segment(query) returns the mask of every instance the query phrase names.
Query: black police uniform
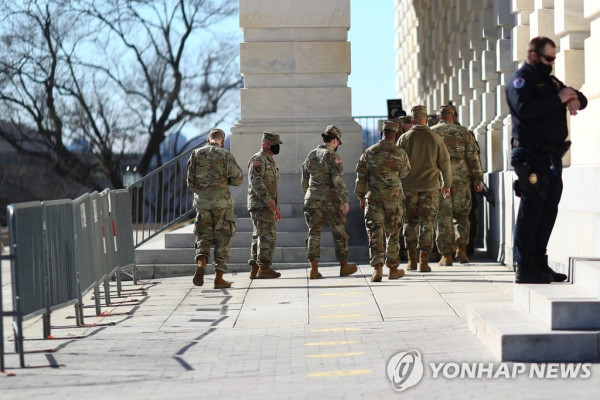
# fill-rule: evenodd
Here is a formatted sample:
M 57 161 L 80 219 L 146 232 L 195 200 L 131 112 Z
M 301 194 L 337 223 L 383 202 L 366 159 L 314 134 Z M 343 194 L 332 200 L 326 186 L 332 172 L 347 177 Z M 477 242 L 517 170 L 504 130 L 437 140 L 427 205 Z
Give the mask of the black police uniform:
M 518 178 L 514 186 L 515 194 L 521 197 L 514 233 L 514 260 L 525 273 L 534 275 L 540 272 L 551 273 L 547 264 L 547 246 L 557 215 L 563 187 L 562 180 L 562 157 L 569 147 L 570 142 L 565 142 L 568 135 L 566 109 L 566 105 L 562 104 L 558 94 L 566 86 L 554 76 L 541 74 L 534 66 L 526 64 L 512 75 L 506 86 L 506 96 L 512 119 L 512 148 L 511 161 Z M 587 99 L 582 93 L 577 92 L 582 109 L 587 106 Z

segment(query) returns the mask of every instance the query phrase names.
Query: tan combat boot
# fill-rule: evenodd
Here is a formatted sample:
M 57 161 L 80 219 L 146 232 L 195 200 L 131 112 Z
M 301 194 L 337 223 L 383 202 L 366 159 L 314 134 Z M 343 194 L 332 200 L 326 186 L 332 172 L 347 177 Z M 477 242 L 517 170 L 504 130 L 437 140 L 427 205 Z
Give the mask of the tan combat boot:
M 419 271 L 422 272 L 431 272 L 431 268 L 428 264 L 429 254 L 429 252 L 425 251 L 421 251 L 420 253 L 419 266 Z
M 323 278 L 322 274 L 318 272 L 318 259 L 310 261 L 310 263 L 311 269 L 309 277 L 311 279 L 321 279 Z
M 394 266 L 390 267 L 389 264 L 385 264 L 389 267 L 388 278 L 390 280 L 399 279 L 405 275 L 405 271 L 398 266 Z
M 203 286 L 204 280 L 204 275 L 207 262 L 205 258 L 201 258 L 197 263 L 197 267 L 193 278 L 193 284 L 196 286 Z
M 459 263 L 463 263 L 462 264 L 471 262 L 466 252 L 466 245 L 457 245 L 456 248 L 456 252 L 455 257 Z
M 417 264 L 418 260 L 417 251 L 416 249 L 409 249 L 408 251 L 407 249 L 408 257 L 408 261 L 407 270 L 417 270 Z
M 224 272 L 220 270 L 215 270 L 214 289 L 224 289 L 229 288 L 231 287 L 231 283 L 223 279 L 223 274 Z
M 248 261 L 248 263 L 251 267 L 250 275 L 249 278 L 252 279 L 256 279 L 258 273 L 259 267 L 255 260 L 252 260 L 252 259 Z
M 340 276 L 343 277 L 351 275 L 356 272 L 358 269 L 357 265 L 347 263 L 347 260 L 340 260 Z
M 260 264 L 258 270 L 257 279 L 272 279 L 277 278 L 281 276 L 281 274 L 270 268 L 270 263 Z
M 450 252 L 445 252 L 447 253 L 443 253 L 442 257 L 439 262 L 439 265 L 442 266 L 452 266 L 452 253 Z
M 383 274 L 382 269 L 382 264 L 377 264 L 373 266 L 374 270 L 371 277 L 371 282 L 381 282 Z

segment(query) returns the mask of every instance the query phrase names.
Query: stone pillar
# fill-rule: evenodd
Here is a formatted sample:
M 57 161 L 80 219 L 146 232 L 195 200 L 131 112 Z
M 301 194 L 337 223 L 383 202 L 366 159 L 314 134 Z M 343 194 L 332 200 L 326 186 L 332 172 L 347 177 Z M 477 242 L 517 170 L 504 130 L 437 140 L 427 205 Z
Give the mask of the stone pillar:
M 320 133 L 330 124 L 336 124 L 343 132 L 343 149 L 340 154 L 351 170 L 362 151 L 361 127 L 352 120 L 351 103 L 351 90 L 347 86 L 347 79 L 350 72 L 350 44 L 347 40 L 347 32 L 350 26 L 350 0 L 331 0 L 324 2 L 317 0 L 239 0 L 240 25 L 244 35 L 244 42 L 240 44 L 240 69 L 244 79 L 244 87 L 241 91 L 241 118 L 232 128 L 232 150 L 242 165 L 259 149 L 262 130 L 269 130 L 282 135 L 282 153 L 276 158 L 281 174 L 299 173 L 306 154 L 321 142 Z
M 534 0 L 534 10 L 531 15 L 530 24 L 530 39 L 539 36 L 549 37 L 556 42 L 558 42 L 558 38 L 555 33 L 554 26 L 554 4 L 555 0 Z

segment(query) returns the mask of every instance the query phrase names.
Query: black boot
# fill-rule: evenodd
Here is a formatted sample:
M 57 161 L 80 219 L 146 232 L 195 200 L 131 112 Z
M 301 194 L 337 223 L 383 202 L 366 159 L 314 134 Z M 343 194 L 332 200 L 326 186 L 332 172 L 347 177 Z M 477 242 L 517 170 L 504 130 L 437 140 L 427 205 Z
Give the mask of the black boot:
M 538 270 L 542 272 L 543 273 L 551 275 L 553 279 L 553 282 L 562 282 L 566 280 L 567 279 L 567 275 L 560 273 L 556 272 L 549 267 L 548 262 L 548 256 L 546 255 L 539 259 L 537 264 Z
M 519 284 L 523 283 L 544 284 L 553 282 L 553 276 L 539 271 L 533 266 L 526 266 L 519 264 L 515 264 L 515 283 Z

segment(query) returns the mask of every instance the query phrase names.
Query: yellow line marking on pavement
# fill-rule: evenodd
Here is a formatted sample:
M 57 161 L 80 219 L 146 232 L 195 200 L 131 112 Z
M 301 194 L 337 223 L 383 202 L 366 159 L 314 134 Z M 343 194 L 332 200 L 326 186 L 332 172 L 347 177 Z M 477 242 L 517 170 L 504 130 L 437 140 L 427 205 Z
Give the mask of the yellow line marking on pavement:
M 369 374 L 373 372 L 370 368 L 367 370 L 342 370 L 330 371 L 326 371 L 315 373 L 309 373 L 307 377 L 336 377 L 356 375 L 365 374 Z
M 308 355 L 305 357 L 310 358 L 332 358 L 349 357 L 354 356 L 363 355 L 366 353 L 364 352 L 349 352 L 345 353 L 330 353 L 320 354 Z
M 317 329 L 313 329 L 309 331 L 311 332 L 331 332 L 350 331 L 357 331 L 361 330 L 361 328 L 353 327 L 347 327 L 343 328 L 333 328 Z
M 359 343 L 359 341 L 355 340 L 349 340 L 345 341 L 335 341 L 317 342 L 313 342 L 305 343 L 306 346 L 316 346 L 339 345 L 350 344 Z
M 322 305 L 321 307 L 323 308 L 334 307 L 342 307 L 349 306 L 362 305 L 366 304 L 363 302 L 357 302 L 353 303 L 349 303 L 333 304 Z
M 337 315 L 330 315 L 320 316 L 317 318 L 328 319 L 332 319 L 351 318 L 362 317 L 365 315 L 361 314 L 341 314 Z
M 325 296 L 336 296 L 353 295 L 360 294 L 360 292 L 335 292 L 331 293 L 323 293 L 320 295 Z

